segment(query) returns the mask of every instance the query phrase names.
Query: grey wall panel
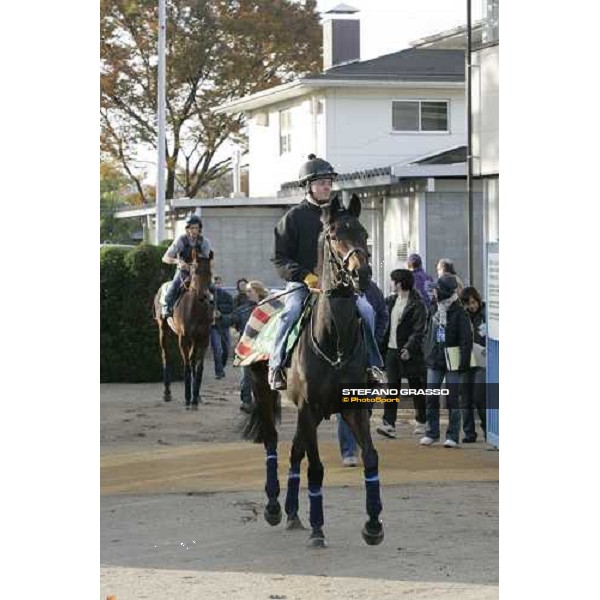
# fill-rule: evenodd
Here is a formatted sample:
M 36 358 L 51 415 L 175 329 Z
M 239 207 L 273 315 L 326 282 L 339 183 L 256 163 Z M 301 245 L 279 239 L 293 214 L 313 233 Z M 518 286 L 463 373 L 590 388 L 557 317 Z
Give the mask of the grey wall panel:
M 432 276 L 437 277 L 435 268 L 438 260 L 443 257 L 453 260 L 458 274 L 467 285 L 466 277 L 468 265 L 467 242 L 467 197 L 465 192 L 460 193 L 447 192 L 437 193 L 427 193 L 427 234 L 426 238 L 427 250 L 427 265 L 426 269 Z M 474 238 L 473 242 L 474 254 L 474 265 L 473 284 L 482 292 L 483 284 L 483 224 L 482 193 L 473 193 L 474 201 Z
M 283 208 L 251 208 L 238 207 L 225 209 L 203 209 L 204 232 L 214 247 L 216 258 L 216 272 L 223 277 L 225 286 L 233 286 L 240 277 L 262 280 L 268 287 L 281 286 L 282 282 L 278 277 L 270 260 L 273 248 L 273 231 L 278 221 L 284 213 Z

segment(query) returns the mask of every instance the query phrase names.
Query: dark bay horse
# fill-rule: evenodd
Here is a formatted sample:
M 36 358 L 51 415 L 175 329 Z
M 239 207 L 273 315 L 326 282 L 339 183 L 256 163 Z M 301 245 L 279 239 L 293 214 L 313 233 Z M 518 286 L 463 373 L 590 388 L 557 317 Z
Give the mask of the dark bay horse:
M 336 196 L 322 213 L 323 230 L 319 242 L 319 264 L 317 270 L 321 289 L 310 319 L 300 337 L 288 371 L 288 395 L 298 408 L 297 426 L 291 449 L 285 509 L 288 529 L 304 529 L 298 515 L 298 502 L 301 462 L 306 453 L 308 460 L 308 490 L 311 528 L 310 545 L 317 547 L 325 545 L 322 488 L 324 469 L 319 456 L 317 429 L 322 420 L 339 411 L 348 424 L 361 448 L 366 491 L 366 508 L 369 517 L 362 530 L 362 537 L 369 546 L 381 543 L 385 534 L 379 516 L 382 509 L 378 471 L 378 456 L 371 439 L 368 410 L 364 407 L 346 408 L 341 405 L 340 384 L 352 383 L 367 387 L 367 353 L 356 303 L 358 290 L 365 290 L 369 280 L 367 233 L 358 220 L 361 208 L 359 198 L 354 194 L 347 211 Z M 274 415 L 278 395 L 268 386 L 266 362 L 258 362 L 250 367 L 256 403 L 245 430 L 246 438 L 263 441 L 266 452 L 266 492 L 268 499 L 264 512 L 265 518 L 270 525 L 280 524 L 282 513 L 278 499 L 280 488 L 277 473 L 277 447 L 278 439 Z
M 170 357 L 168 351 L 168 338 L 176 334 L 180 352 L 184 365 L 185 402 L 187 408 L 197 409 L 201 401 L 200 390 L 202 379 L 204 357 L 209 344 L 211 325 L 213 321 L 213 308 L 211 304 L 209 287 L 211 279 L 210 259 L 201 257 L 197 258 L 194 250 L 190 270 L 189 290 L 185 291 L 173 310 L 173 323 L 175 331 L 169 326 L 167 319 L 163 318 L 159 302 L 160 290 L 156 295 L 154 301 L 154 312 L 159 330 L 159 342 L 162 355 L 164 391 L 163 399 L 169 402 L 172 398 L 170 388 Z

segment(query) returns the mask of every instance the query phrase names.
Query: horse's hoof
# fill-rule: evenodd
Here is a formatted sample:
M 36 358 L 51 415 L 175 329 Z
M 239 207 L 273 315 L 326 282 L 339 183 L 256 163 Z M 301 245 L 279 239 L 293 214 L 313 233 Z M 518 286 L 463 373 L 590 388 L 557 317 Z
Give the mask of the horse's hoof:
M 186 402 L 185 406 L 186 410 L 190 410 L 191 405 L 190 404 L 189 402 Z
M 276 526 L 281 522 L 282 518 L 282 513 L 280 505 L 278 501 L 275 506 L 270 509 L 268 505 L 264 508 L 264 517 L 267 522 L 272 526 Z
M 286 530 L 306 530 L 297 514 L 292 517 L 288 516 L 286 524 Z
M 164 399 L 165 402 L 169 402 L 172 401 L 172 396 L 170 395 L 164 395 L 163 399 Z
M 361 533 L 364 540 L 368 545 L 378 545 L 383 541 L 384 537 L 384 532 L 382 523 L 377 519 L 373 521 L 370 520 L 366 522 Z
M 309 539 L 309 547 L 318 548 L 323 548 L 327 546 L 327 542 L 322 529 L 313 530 Z

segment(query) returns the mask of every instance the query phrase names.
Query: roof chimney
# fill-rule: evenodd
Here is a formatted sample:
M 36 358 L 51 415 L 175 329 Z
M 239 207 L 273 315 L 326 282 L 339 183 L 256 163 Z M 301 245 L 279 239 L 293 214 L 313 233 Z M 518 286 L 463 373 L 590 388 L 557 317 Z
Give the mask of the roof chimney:
M 360 61 L 360 19 L 350 18 L 346 16 L 356 14 L 359 10 L 344 4 L 340 4 L 323 14 L 332 16 L 323 22 L 323 71 L 327 70 L 340 65 Z

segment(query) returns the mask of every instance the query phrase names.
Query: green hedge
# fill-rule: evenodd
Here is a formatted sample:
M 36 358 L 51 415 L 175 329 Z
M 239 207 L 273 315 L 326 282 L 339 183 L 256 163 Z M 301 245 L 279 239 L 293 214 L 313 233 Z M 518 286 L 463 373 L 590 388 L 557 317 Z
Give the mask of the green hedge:
M 106 247 L 101 249 L 100 261 L 101 327 L 101 382 L 155 382 L 162 380 L 162 369 L 156 322 L 153 318 L 153 298 L 161 283 L 173 278 L 175 267 L 160 262 L 168 241 L 158 246 L 143 244 L 135 248 Z M 181 362 L 174 340 L 170 349 L 173 357 L 172 374 L 173 379 L 182 377 Z

